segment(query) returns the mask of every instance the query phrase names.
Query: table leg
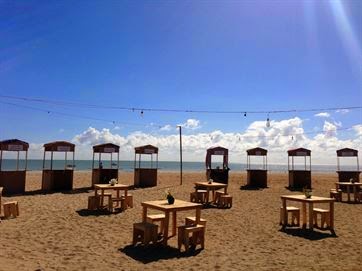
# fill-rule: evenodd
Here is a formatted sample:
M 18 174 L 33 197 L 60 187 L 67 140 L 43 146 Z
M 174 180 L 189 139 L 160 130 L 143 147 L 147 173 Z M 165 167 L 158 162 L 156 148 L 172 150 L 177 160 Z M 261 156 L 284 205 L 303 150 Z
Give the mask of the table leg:
M 201 214 L 201 207 L 197 207 L 196 209 L 196 213 L 195 218 L 196 216 L 195 220 L 196 218 L 196 225 L 199 224 L 200 224 Z
M 147 220 L 147 206 L 143 206 L 142 218 L 142 222 L 145 223 Z
M 104 189 L 101 189 L 101 195 L 100 204 L 101 208 L 103 208 L 104 198 Z
M 287 208 L 286 199 L 282 199 L 283 215 L 283 219 L 282 226 L 285 227 L 286 227 L 288 222 L 287 219 L 288 214 L 287 213 Z
M 206 203 L 208 204 L 209 202 L 209 196 L 210 188 L 207 187 Z
M 164 231 L 163 234 L 164 239 L 163 240 L 163 245 L 166 246 L 167 246 L 168 236 L 169 220 L 169 213 L 167 210 L 165 213 Z
M 173 211 L 172 214 L 172 224 L 173 222 L 172 229 L 172 236 L 176 236 L 176 226 L 177 222 L 176 224 L 177 218 L 176 211 Z
M 330 204 L 330 229 L 333 234 L 334 231 L 334 201 L 331 201 Z
M 224 193 L 226 196 L 227 192 L 227 185 L 224 189 Z
M 116 199 L 117 197 L 116 207 L 120 206 L 119 205 L 119 200 L 118 202 L 120 190 L 118 188 L 116 191 Z
M 309 215 L 309 222 L 308 220 L 309 225 L 309 229 L 312 230 L 313 230 L 313 202 L 310 202 L 309 205 L 309 212 L 308 217 Z
M 347 185 L 347 192 L 348 202 L 350 202 L 350 187 L 351 186 Z
M 307 225 L 306 209 L 306 204 L 304 201 L 302 204 L 302 227 L 305 229 Z
M 357 193 L 356 187 L 357 186 L 353 185 L 353 189 L 354 199 L 355 203 L 357 201 L 357 197 L 356 193 Z

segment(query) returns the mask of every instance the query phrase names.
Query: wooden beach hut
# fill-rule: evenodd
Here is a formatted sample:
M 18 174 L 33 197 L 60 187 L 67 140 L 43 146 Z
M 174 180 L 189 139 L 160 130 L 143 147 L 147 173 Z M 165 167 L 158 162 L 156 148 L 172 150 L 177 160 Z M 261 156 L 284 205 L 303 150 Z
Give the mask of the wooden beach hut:
M 26 142 L 16 139 L 11 139 L 9 140 L 5 140 L 0 142 L 0 187 L 3 187 L 3 193 L 7 195 L 20 194 L 25 192 L 26 173 L 27 167 L 27 159 L 29 144 Z M 4 163 L 5 152 L 16 152 L 15 169 L 6 169 Z M 20 158 L 20 153 L 24 153 L 25 151 L 25 155 L 24 159 Z M 23 160 L 24 164 L 23 166 L 19 163 Z
M 152 145 L 144 145 L 146 146 L 135 147 L 134 171 L 134 187 L 150 187 L 157 186 L 157 181 L 158 159 L 158 148 Z M 150 161 L 143 166 L 141 162 L 142 155 L 146 155 L 150 156 Z M 137 153 L 138 155 L 138 162 L 137 159 Z M 155 160 L 153 159 L 155 155 Z
M 111 143 L 102 144 L 93 146 L 92 174 L 92 186 L 95 184 L 107 184 L 112 179 L 118 179 L 119 163 L 119 146 Z M 110 154 L 110 165 L 108 166 L 102 163 L 102 154 Z M 98 152 L 98 163 L 95 163 L 95 156 Z M 114 163 L 113 156 L 114 153 L 118 154 Z
M 289 183 L 289 188 L 293 189 L 297 189 L 306 188 L 311 189 L 311 151 L 307 149 L 303 148 L 298 148 L 296 149 L 288 150 L 288 161 Z M 304 166 L 299 166 L 295 164 L 296 160 L 301 157 L 304 158 Z M 309 163 L 306 162 L 308 157 Z
M 42 178 L 42 190 L 47 191 L 55 191 L 72 190 L 73 186 L 74 157 L 75 149 L 75 145 L 71 143 L 64 141 L 57 141 L 45 144 L 44 145 L 43 167 Z M 59 167 L 54 164 L 54 153 L 60 153 L 64 151 L 64 166 Z M 68 153 L 72 154 L 72 163 L 68 165 Z M 46 162 L 46 155 L 50 151 L 50 161 Z
M 355 182 L 359 182 L 360 178 L 359 176 L 361 171 L 359 169 L 358 151 L 354 149 L 348 148 L 344 148 L 336 151 L 337 155 L 337 171 L 339 182 L 349 182 L 352 178 Z M 348 170 L 347 168 L 342 170 L 340 160 L 342 158 L 356 158 L 356 167 L 353 169 L 350 164 Z
M 258 187 L 263 188 L 267 187 L 267 150 L 259 147 L 255 148 L 249 149 L 247 151 L 247 186 Z M 262 165 L 256 168 L 252 166 L 251 161 L 251 157 L 254 157 L 252 156 L 257 156 L 262 157 Z
M 207 180 L 211 179 L 216 182 L 227 184 L 228 184 L 228 174 L 229 170 L 228 165 L 228 149 L 218 146 L 207 149 L 206 157 L 205 161 L 206 167 L 206 174 Z M 222 167 L 217 166 L 216 168 L 212 168 L 212 156 L 215 156 L 213 155 L 218 155 L 223 157 Z

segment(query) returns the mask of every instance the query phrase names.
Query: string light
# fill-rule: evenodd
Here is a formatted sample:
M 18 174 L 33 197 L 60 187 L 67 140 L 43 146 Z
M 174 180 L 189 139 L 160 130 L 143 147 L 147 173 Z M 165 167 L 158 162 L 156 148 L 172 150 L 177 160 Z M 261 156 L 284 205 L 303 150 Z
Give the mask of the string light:
M 271 114 L 290 113 L 313 112 L 329 111 L 346 110 L 351 110 L 362 109 L 362 106 L 335 107 L 325 108 L 301 109 L 274 110 L 264 111 L 266 110 L 256 111 L 244 111 L 246 110 L 238 111 L 229 111 L 207 110 L 193 110 L 183 109 L 161 108 L 146 108 L 126 107 L 122 107 L 107 105 L 102 105 L 82 103 L 73 102 L 56 100 L 52 100 L 37 98 L 22 97 L 5 95 L 0 95 L 0 98 L 19 100 L 57 105 L 65 106 L 93 108 L 98 109 L 112 109 L 116 110 L 137 111 L 146 112 L 144 111 L 159 112 L 163 112 L 186 113 L 200 113 L 223 114 L 244 114 L 244 116 L 247 114 Z
M 266 127 L 269 128 L 270 126 L 269 112 L 267 118 L 266 123 Z

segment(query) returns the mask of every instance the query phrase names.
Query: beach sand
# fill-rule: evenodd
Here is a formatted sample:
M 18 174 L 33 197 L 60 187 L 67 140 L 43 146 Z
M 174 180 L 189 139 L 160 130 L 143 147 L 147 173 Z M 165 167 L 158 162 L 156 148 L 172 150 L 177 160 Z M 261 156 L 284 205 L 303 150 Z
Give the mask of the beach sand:
M 3 203 L 10 200 L 18 200 L 21 214 L 17 219 L 2 220 L 0 224 L 0 270 L 362 270 L 362 204 L 335 203 L 335 228 L 336 236 L 317 230 L 311 234 L 299 229 L 292 229 L 285 232 L 280 231 L 279 221 L 280 195 L 301 193 L 287 190 L 287 173 L 269 174 L 268 188 L 261 190 L 241 190 L 240 186 L 245 185 L 246 175 L 242 173 L 231 173 L 228 191 L 233 197 L 233 207 L 229 209 L 219 209 L 215 208 L 203 209 L 201 215 L 207 221 L 205 249 L 192 254 L 178 253 L 177 248 L 177 237 L 170 239 L 168 248 L 132 248 L 131 244 L 133 223 L 141 221 L 142 212 L 141 201 L 163 199 L 167 187 L 177 199 L 189 200 L 189 194 L 193 189 L 195 181 L 205 180 L 205 173 L 184 173 L 183 186 L 179 185 L 179 173 L 159 172 L 158 186 L 153 188 L 130 190 L 134 198 L 134 208 L 115 214 L 92 215 L 87 212 L 87 198 L 95 192 L 89 188 L 91 180 L 91 172 L 75 172 L 74 191 L 67 193 L 59 193 L 43 194 L 38 190 L 41 185 L 41 172 L 27 172 L 27 195 L 8 197 L 3 197 Z M 312 173 L 313 195 L 329 196 L 329 191 L 337 180 L 336 174 L 318 174 Z M 133 184 L 133 173 L 120 172 L 120 183 Z M 182 224 L 185 217 L 195 212 L 179 212 L 178 217 L 178 224 Z

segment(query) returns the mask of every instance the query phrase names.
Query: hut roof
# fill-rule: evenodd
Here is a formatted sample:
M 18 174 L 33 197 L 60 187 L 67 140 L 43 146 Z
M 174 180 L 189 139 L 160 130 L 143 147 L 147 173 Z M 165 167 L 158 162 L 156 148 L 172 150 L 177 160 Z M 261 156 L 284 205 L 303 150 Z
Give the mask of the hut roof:
M 135 147 L 135 153 L 138 154 L 157 154 L 158 152 L 158 148 L 152 145 L 145 145 L 143 146 Z
M 259 147 L 255 147 L 257 148 L 248 149 L 247 152 L 248 155 L 257 155 L 266 156 L 267 154 L 267 150 Z
M 298 149 L 294 149 L 288 150 L 288 155 L 291 156 L 310 156 L 311 154 L 311 150 L 304 148 L 296 148 Z
M 358 150 L 353 149 L 349 148 L 342 148 L 344 149 L 340 149 L 335 152 L 337 152 L 337 156 L 341 157 L 341 156 L 345 157 L 349 157 L 358 156 Z
M 211 168 L 211 156 L 214 155 L 223 155 L 223 167 L 227 167 L 228 165 L 228 149 L 225 148 L 220 146 L 215 146 L 217 147 L 212 147 L 208 149 L 207 150 L 206 158 L 205 160 L 206 168 Z
M 10 140 L 6 140 L 0 141 L 0 150 L 11 151 L 27 151 L 29 147 L 29 144 L 26 142 L 22 141 L 18 139 L 8 139 Z
M 62 152 L 74 152 L 75 148 L 75 144 L 69 143 L 71 142 L 61 141 L 54 141 L 56 142 L 52 142 L 44 144 L 45 151 Z
M 104 143 L 106 144 L 101 144 L 93 146 L 93 152 L 98 153 L 118 153 L 120 147 L 117 145 L 110 143 Z

